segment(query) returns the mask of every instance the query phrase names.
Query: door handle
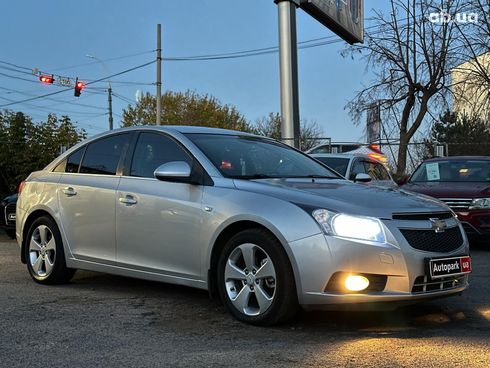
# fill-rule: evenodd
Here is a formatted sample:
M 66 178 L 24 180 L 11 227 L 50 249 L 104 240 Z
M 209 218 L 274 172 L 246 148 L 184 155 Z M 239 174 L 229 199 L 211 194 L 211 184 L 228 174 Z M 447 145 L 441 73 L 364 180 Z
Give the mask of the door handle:
M 127 195 L 127 196 L 119 198 L 119 202 L 126 205 L 131 206 L 137 204 L 137 200 L 132 196 L 131 195 Z
M 62 190 L 65 195 L 69 197 L 77 195 L 77 193 L 74 188 L 70 187 L 67 187 Z

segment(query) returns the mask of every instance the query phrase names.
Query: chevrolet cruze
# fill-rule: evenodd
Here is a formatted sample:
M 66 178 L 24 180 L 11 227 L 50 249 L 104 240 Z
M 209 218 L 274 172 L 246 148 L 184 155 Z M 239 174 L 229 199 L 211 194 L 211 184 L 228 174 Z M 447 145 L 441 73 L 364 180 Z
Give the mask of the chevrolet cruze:
M 220 299 L 233 316 L 242 321 L 259 325 L 271 325 L 293 317 L 299 306 L 309 309 L 377 306 L 391 309 L 405 303 L 461 293 L 468 285 L 468 274 L 471 270 L 467 239 L 458 220 L 447 206 L 430 198 L 388 188 L 372 188 L 350 182 L 308 156 L 277 141 L 240 132 L 184 126 L 168 127 L 138 127 L 108 132 L 84 141 L 59 157 L 42 170 L 31 174 L 21 186 L 17 207 L 16 232 L 22 259 L 33 279 L 40 284 L 55 284 L 69 281 L 77 268 L 190 286 L 209 290 L 211 295 Z

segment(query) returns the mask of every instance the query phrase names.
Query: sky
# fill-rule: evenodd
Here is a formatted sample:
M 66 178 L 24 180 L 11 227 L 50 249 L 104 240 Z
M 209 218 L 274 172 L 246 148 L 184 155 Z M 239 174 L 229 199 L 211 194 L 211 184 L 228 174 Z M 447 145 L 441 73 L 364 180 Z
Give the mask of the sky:
M 73 96 L 73 89 L 48 97 L 6 106 L 10 103 L 66 89 L 56 85 L 42 85 L 31 71 L 36 68 L 47 73 L 89 81 L 105 77 L 156 59 L 156 24 L 162 24 L 162 56 L 166 58 L 224 53 L 277 46 L 278 42 L 277 7 L 272 0 L 178 0 L 101 1 L 97 0 L 72 1 L 62 0 L 18 0 L 4 3 L 0 25 L 0 107 L 24 112 L 37 121 L 45 120 L 49 111 L 61 115 L 68 115 L 91 135 L 108 129 L 106 81 L 90 84 L 79 98 Z M 237 59 L 201 61 L 164 61 L 162 65 L 163 90 L 179 91 L 192 90 L 213 95 L 223 103 L 234 105 L 250 122 L 265 116 L 270 112 L 280 112 L 279 69 L 278 53 Z M 345 106 L 370 79 L 371 75 L 363 61 L 343 57 L 339 54 L 346 46 L 345 41 L 299 51 L 299 93 L 301 118 L 316 122 L 334 142 L 363 141 L 365 121 L 357 125 L 351 121 Z M 156 63 L 112 78 L 114 122 L 115 127 L 119 127 L 123 109 L 135 101 L 137 91 L 155 93 Z M 297 34 L 299 42 L 325 37 L 336 37 L 333 33 L 301 10 L 297 10 Z M 366 18 L 371 14 L 371 9 L 385 6 L 371 0 L 366 0 Z M 104 63 L 89 59 L 86 55 L 95 56 Z

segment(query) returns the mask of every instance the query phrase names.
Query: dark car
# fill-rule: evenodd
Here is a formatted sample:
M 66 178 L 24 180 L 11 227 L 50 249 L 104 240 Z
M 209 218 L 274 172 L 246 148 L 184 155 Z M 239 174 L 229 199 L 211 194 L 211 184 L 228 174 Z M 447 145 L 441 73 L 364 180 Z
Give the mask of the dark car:
M 0 229 L 4 229 L 7 234 L 10 238 L 15 239 L 16 213 L 16 205 L 18 194 L 13 194 L 3 199 L 0 203 Z
M 490 242 L 490 156 L 469 156 L 467 157 L 446 157 L 427 160 L 421 164 L 408 180 L 403 189 L 428 195 L 439 199 L 447 204 L 458 216 L 469 238 L 479 242 Z

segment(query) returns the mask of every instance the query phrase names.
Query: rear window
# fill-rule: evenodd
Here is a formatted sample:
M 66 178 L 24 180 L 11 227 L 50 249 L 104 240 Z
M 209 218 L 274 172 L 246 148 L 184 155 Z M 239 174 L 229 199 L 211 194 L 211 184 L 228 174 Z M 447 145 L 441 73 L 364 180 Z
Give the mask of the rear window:
M 121 156 L 129 146 L 130 136 L 129 134 L 120 134 L 98 140 L 88 145 L 86 150 L 80 170 L 80 173 L 107 175 L 115 175 L 117 171 L 118 166 Z
M 347 170 L 349 163 L 350 160 L 347 158 L 322 157 L 321 157 L 315 157 L 317 160 L 325 164 L 332 169 L 344 176 L 346 175 Z

